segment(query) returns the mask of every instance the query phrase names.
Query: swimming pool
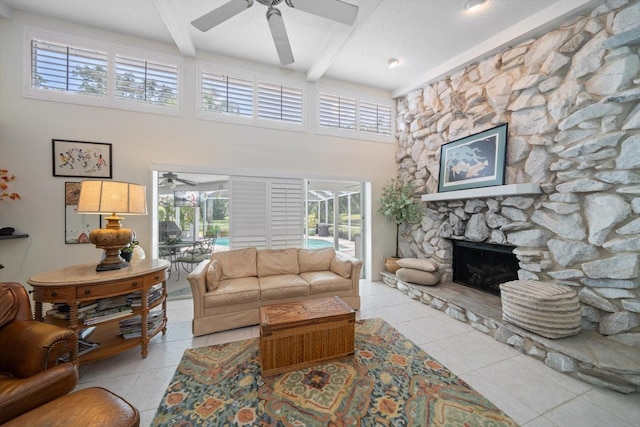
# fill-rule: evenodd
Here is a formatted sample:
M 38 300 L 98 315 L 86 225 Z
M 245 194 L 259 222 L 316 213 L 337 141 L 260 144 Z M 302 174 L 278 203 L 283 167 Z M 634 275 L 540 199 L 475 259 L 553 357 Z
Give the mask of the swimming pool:
M 332 242 L 319 239 L 310 238 L 308 241 L 308 249 L 319 249 L 329 247 L 334 247 Z M 221 237 L 216 239 L 215 244 L 217 246 L 229 246 L 229 241 L 228 237 Z M 340 245 L 341 249 L 344 248 Z

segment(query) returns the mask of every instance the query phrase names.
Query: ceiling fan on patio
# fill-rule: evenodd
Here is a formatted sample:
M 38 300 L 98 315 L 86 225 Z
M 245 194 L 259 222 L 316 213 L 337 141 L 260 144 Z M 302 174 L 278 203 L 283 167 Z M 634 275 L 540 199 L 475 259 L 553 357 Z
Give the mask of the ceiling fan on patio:
M 358 13 L 359 7 L 339 0 L 284 0 L 287 6 L 349 25 L 353 25 Z M 283 19 L 280 10 L 274 7 L 282 2 L 283 0 L 255 0 L 268 8 L 266 15 L 269 26 L 281 64 L 286 65 L 292 64 L 294 60 Z M 253 5 L 254 0 L 230 0 L 230 1 L 191 22 L 194 27 L 205 32 L 227 20 Z
M 193 181 L 181 178 L 177 175 L 171 172 L 167 172 L 162 175 L 159 184 L 160 187 L 166 187 L 172 189 L 176 187 L 176 182 L 178 182 L 191 186 L 197 185 L 197 183 Z

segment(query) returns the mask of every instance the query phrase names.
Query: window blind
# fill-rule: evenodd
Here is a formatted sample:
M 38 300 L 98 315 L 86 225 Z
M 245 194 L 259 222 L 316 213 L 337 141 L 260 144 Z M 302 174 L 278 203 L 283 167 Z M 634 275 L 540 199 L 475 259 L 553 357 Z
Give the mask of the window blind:
M 205 111 L 224 113 L 247 117 L 252 117 L 253 113 L 253 81 L 242 79 L 226 75 L 203 72 L 201 86 L 201 108 Z
M 365 102 L 360 102 L 360 131 L 374 133 L 384 135 L 391 135 L 391 107 Z
M 338 128 L 356 131 L 356 100 L 333 95 L 320 93 L 319 97 L 318 114 L 318 124 L 323 127 Z
M 302 247 L 304 230 L 304 214 L 303 181 L 299 179 L 230 176 L 230 244 L 233 249 L 250 247 L 265 248 L 279 248 Z
M 302 90 L 299 89 L 264 83 L 258 83 L 258 117 L 262 119 L 267 119 L 284 121 L 292 123 L 302 123 Z
M 303 243 L 304 227 L 304 202 L 303 198 L 304 192 L 303 185 L 303 181 L 299 179 L 276 179 L 272 178 L 269 185 L 270 191 L 270 216 L 269 220 L 270 228 L 269 236 L 270 248 L 275 248 L 282 249 L 294 247 L 302 247 Z
M 155 63 L 146 60 L 134 59 L 116 55 L 116 64 L 115 95 L 116 99 L 170 107 L 176 107 L 178 94 L 178 66 Z
M 36 88 L 102 97 L 106 96 L 107 78 L 107 53 L 94 50 L 53 43 L 40 40 L 31 39 L 31 86 Z
M 260 249 L 267 247 L 267 183 L 265 178 L 252 177 L 230 176 L 230 202 L 229 206 L 230 218 L 230 248 L 237 249 L 255 246 Z

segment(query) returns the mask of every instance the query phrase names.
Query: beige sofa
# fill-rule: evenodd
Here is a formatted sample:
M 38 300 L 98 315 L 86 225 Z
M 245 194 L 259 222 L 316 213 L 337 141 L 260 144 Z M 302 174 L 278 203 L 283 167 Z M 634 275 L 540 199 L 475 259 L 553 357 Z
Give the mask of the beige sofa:
M 354 309 L 360 309 L 359 280 L 362 263 L 355 258 L 336 253 L 333 248 L 310 250 L 292 248 L 288 249 L 264 249 L 249 248 L 245 249 L 213 253 L 209 260 L 202 261 L 187 277 L 191 286 L 194 306 L 193 334 L 197 336 L 235 328 L 259 324 L 259 308 L 263 305 L 328 296 L 338 296 Z

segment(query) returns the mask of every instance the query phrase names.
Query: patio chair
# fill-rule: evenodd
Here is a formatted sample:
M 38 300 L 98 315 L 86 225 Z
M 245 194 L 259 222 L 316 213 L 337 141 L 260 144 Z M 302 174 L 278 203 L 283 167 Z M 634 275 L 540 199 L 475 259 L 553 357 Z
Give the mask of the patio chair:
M 194 243 L 193 247 L 185 250 L 177 260 L 186 272 L 191 272 L 195 266 L 204 260 L 209 259 L 215 248 L 216 237 L 208 237 L 200 241 Z

